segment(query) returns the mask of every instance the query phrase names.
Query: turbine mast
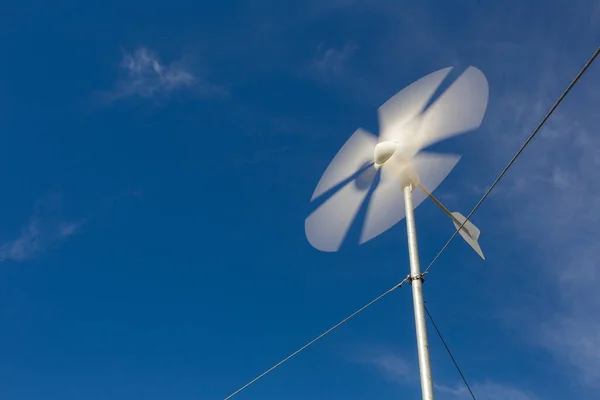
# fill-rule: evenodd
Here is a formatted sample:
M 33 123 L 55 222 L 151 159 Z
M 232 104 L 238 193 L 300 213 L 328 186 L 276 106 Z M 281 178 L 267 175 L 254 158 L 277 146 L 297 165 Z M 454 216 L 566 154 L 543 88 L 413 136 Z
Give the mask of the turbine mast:
M 410 265 L 410 281 L 412 288 L 414 311 L 418 354 L 422 396 L 422 400 L 434 400 L 433 384 L 432 377 L 429 353 L 428 339 L 422 287 L 423 279 L 420 268 L 414 211 L 412 191 L 414 187 L 412 183 L 406 183 L 403 189 L 404 193 L 407 231 Z

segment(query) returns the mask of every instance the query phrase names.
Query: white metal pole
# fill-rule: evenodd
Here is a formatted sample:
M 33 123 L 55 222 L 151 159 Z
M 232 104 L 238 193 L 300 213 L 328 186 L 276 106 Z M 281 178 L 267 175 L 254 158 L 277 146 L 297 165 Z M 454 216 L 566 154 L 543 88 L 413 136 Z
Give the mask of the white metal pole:
M 422 283 L 419 260 L 412 192 L 413 188 L 413 184 L 407 184 L 404 188 L 404 193 L 408 242 L 410 262 L 410 274 L 412 279 L 411 283 L 412 289 L 418 354 L 422 395 L 423 400 L 434 400 L 433 385 L 430 362 L 427 331 L 422 289 Z

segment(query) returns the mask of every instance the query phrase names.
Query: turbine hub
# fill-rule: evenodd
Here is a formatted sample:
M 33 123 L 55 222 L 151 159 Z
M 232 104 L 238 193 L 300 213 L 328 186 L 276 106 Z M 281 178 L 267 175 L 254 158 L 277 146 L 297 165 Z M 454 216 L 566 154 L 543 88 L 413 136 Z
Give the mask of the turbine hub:
M 386 142 L 381 142 L 376 145 L 374 149 L 374 160 L 375 168 L 381 167 L 394 153 L 398 148 L 398 143 L 391 141 L 384 141 Z

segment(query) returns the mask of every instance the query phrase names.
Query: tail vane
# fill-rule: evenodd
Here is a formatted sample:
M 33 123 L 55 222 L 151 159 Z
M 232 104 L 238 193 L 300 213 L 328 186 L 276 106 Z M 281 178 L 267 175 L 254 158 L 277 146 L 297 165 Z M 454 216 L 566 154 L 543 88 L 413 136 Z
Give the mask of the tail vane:
M 470 221 L 466 221 L 466 219 L 461 213 L 457 212 L 452 212 L 453 222 L 457 231 L 464 222 L 462 229 L 458 232 L 462 237 L 473 249 L 481 258 L 485 260 L 483 253 L 478 241 L 480 234 L 480 230 Z

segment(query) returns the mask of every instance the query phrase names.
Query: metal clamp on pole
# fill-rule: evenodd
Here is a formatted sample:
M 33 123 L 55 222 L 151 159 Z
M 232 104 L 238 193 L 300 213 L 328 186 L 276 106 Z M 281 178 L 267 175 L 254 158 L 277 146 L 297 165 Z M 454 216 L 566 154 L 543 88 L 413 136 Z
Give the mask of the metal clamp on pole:
M 412 281 L 416 280 L 420 280 L 423 284 L 425 280 L 425 275 L 428 273 L 426 272 L 413 276 L 409 275 L 407 275 L 406 280 L 407 281 L 412 285 Z

